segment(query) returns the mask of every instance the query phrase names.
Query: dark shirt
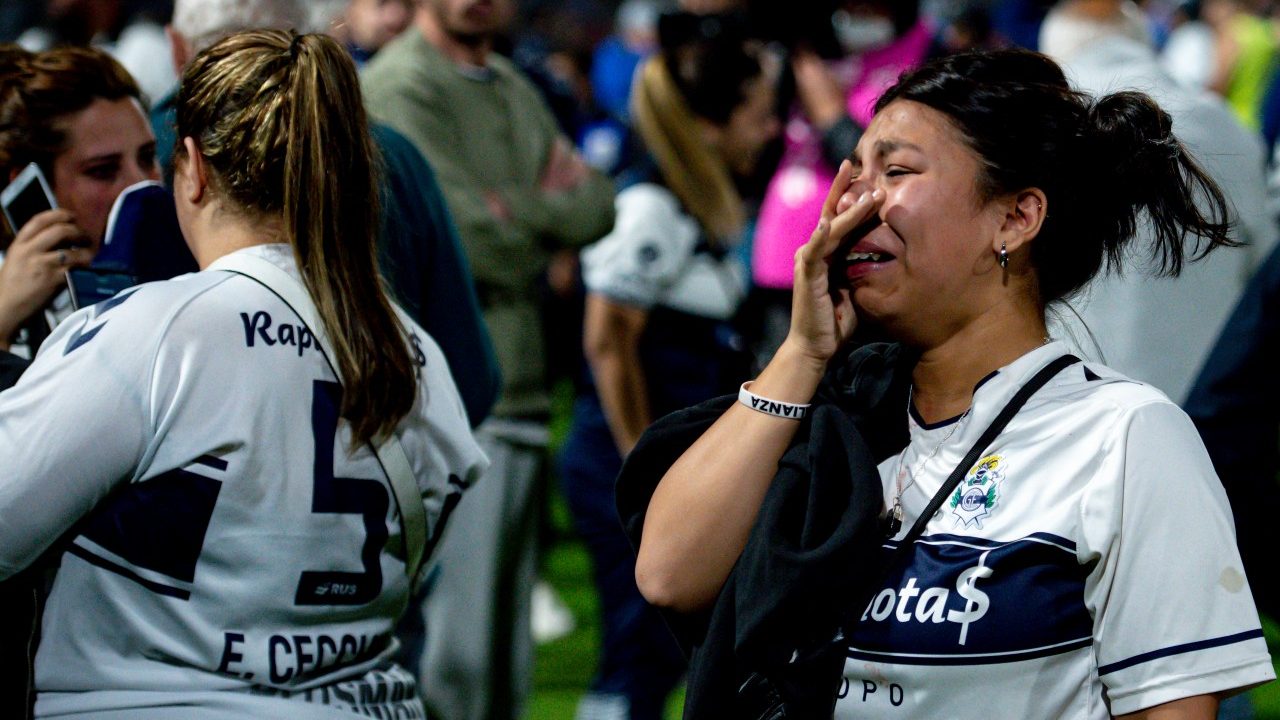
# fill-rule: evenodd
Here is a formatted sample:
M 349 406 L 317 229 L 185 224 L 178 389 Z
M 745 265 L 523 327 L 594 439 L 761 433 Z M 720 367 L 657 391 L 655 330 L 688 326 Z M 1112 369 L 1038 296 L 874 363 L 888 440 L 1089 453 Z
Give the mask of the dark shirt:
M 6 670 L 0 680 L 0 716 L 11 718 L 31 718 L 32 702 L 34 698 L 32 668 L 34 645 L 38 638 L 38 623 L 40 596 L 37 591 L 43 570 L 31 569 L 0 583 L 0 613 L 6 619 L 0 625 L 0 657 Z M 0 350 L 0 391 L 10 388 L 16 383 L 30 361 Z

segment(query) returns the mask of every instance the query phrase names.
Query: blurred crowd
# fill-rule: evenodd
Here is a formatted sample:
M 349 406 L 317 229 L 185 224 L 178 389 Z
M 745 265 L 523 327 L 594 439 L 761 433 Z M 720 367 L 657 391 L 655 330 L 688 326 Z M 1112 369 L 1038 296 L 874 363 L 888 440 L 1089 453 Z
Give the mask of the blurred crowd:
M 788 331 L 794 251 L 808 238 L 840 162 L 854 150 L 879 95 L 903 72 L 931 58 L 972 49 L 1023 46 L 1053 56 L 1083 92 L 1143 89 L 1172 114 L 1175 132 L 1227 193 L 1238 249 L 1217 253 L 1176 280 L 1109 275 L 1060 309 L 1054 333 L 1121 372 L 1157 386 L 1195 418 L 1231 497 L 1246 567 L 1261 567 L 1278 545 L 1266 512 L 1278 504 L 1275 472 L 1280 465 L 1272 356 L 1276 352 L 1277 226 L 1280 204 L 1280 3 L 1257 0 L 970 0 L 822 0 L 783 4 L 766 0 L 192 0 L 0 0 L 0 42 L 13 43 L 0 73 L 0 167 L 12 181 L 27 162 L 15 124 L 80 118 L 89 101 L 38 116 L 11 111 L 45 53 L 64 46 L 94 47 L 112 56 L 132 78 L 103 96 L 115 104 L 42 159 L 67 228 L 13 228 L 0 286 L 0 347 L 30 357 L 42 337 L 29 320 L 57 304 L 62 278 L 21 268 L 94 265 L 115 196 L 137 182 L 172 183 L 174 100 L 182 70 L 199 51 L 231 32 L 259 26 L 322 32 L 338 39 L 361 69 L 361 87 L 383 163 L 381 270 L 396 299 L 440 344 L 492 467 L 460 504 L 437 551 L 429 582 L 401 629 L 406 666 L 417 674 L 430 711 L 449 718 L 518 717 L 529 692 L 533 645 L 530 630 L 545 482 L 558 476 L 578 529 L 591 552 L 604 620 L 601 661 L 578 718 L 657 718 L 683 670 L 682 653 L 635 588 L 633 553 L 617 522 L 612 481 L 645 427 L 662 414 L 729 392 L 766 362 Z M 571 431 L 557 458 L 547 457 L 551 389 L 559 382 L 575 388 Z M 1249 572 L 1262 612 L 1280 612 L 1273 571 Z M 115 158 L 111 167 L 54 168 L 66 154 Z M 169 275 L 194 268 L 189 258 L 173 261 Z M 106 202 L 82 201 L 89 183 Z

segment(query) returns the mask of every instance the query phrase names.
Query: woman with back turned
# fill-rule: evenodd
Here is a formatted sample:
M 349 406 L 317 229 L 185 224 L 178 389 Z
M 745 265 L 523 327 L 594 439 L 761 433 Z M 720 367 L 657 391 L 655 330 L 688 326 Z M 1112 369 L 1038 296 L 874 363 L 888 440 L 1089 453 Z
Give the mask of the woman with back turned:
M 640 590 L 655 604 L 688 614 L 710 606 L 740 554 L 785 450 L 803 425 L 791 411 L 809 404 L 830 361 L 858 323 L 874 324 L 907 348 L 910 391 L 885 411 L 908 427 L 909 444 L 851 483 L 873 488 L 883 524 L 888 570 L 878 576 L 871 556 L 838 571 L 874 580 L 870 596 L 847 608 L 846 657 L 834 715 L 840 718 L 1214 718 L 1219 697 L 1274 677 L 1234 540 L 1230 509 L 1195 430 L 1185 415 L 1161 393 L 1097 364 L 1080 362 L 1046 334 L 1045 311 L 1126 255 L 1136 222 L 1146 214 L 1155 227 L 1154 255 L 1171 274 L 1197 254 L 1226 243 L 1226 200 L 1170 132 L 1170 117 L 1142 93 L 1120 93 L 1093 99 L 1072 91 L 1055 63 L 1033 52 L 1003 51 L 941 59 L 905 76 L 878 101 L 876 115 L 832 187 L 815 232 L 795 258 L 795 301 L 789 335 L 767 368 L 662 475 L 645 514 L 636 572 Z M 922 516 L 922 536 L 894 551 Z M 995 422 L 1006 407 L 1014 413 L 1002 430 Z M 1031 394 L 1020 408 L 1012 402 L 1025 386 Z M 831 264 L 846 265 L 832 287 Z
M 487 463 L 472 438 L 446 363 L 434 342 L 385 297 L 375 273 L 373 243 L 378 218 L 371 150 L 354 67 L 340 46 L 324 36 L 262 31 L 232 36 L 201 53 L 186 69 L 178 98 L 175 191 L 181 228 L 203 271 L 163 283 L 151 283 L 79 312 L 60 325 L 17 386 L 0 395 L 0 574 L 11 575 L 51 547 L 65 551 L 47 604 L 36 662 L 37 717 L 336 718 L 362 715 L 424 717 L 412 675 L 392 662 L 394 627 L 410 596 L 412 556 L 435 539 L 458 495 Z M 403 497 L 420 504 L 426 530 L 415 535 Z M 404 473 L 385 461 L 392 445 L 403 449 Z

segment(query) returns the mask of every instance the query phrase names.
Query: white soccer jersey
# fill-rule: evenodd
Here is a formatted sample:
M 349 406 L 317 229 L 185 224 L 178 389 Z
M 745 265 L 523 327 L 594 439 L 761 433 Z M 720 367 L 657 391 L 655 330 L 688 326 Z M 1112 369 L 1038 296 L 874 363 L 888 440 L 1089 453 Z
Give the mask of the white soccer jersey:
M 611 232 L 581 252 L 583 280 L 587 289 L 626 304 L 644 308 L 662 306 L 696 316 L 723 320 L 733 317 L 746 294 L 747 278 L 741 262 L 730 253 L 718 258 L 698 247 L 703 235 L 696 221 L 684 211 L 675 195 L 663 186 L 651 183 L 638 183 L 619 192 L 615 200 L 616 220 Z
M 1235 544 L 1231 514 L 1220 483 L 1189 419 L 1160 392 L 1096 365 L 1075 364 L 1062 371 L 1026 403 L 928 525 L 905 566 L 893 568 L 852 635 L 837 718 L 1029 718 L 1094 720 L 1132 712 L 1183 697 L 1253 685 L 1275 677 Z M 902 537 L 940 486 L 1016 391 L 1038 370 L 1067 351 L 1053 342 L 1001 369 L 976 389 L 971 412 L 956 425 L 925 427 L 911 419 L 909 448 L 879 466 L 886 501 L 892 503 L 900 468 L 905 468 Z
M 45 611 L 36 665 L 37 715 L 62 717 L 116 711 L 119 717 L 252 717 L 341 718 L 356 712 L 377 717 L 421 717 L 413 677 L 390 662 L 395 624 L 409 598 L 399 514 L 388 479 L 368 446 L 349 454 L 350 427 L 338 417 L 342 388 L 299 318 L 270 289 L 214 265 L 202 272 L 137 288 L 72 316 L 59 327 L 16 387 L 0 397 L 0 578 L 25 566 L 65 531 L 69 543 Z M 443 354 L 426 333 L 401 313 L 419 369 L 419 397 L 397 430 L 422 494 L 430 540 L 437 537 L 447 513 L 488 462 L 474 441 Z M 298 276 L 289 246 L 272 244 L 239 251 L 259 255 Z

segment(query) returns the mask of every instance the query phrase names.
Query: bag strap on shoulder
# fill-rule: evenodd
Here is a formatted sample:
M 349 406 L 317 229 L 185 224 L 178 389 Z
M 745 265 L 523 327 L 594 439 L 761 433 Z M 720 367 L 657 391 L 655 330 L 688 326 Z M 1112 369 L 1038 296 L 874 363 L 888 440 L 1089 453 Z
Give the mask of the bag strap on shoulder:
M 1040 370 L 1014 395 L 979 438 L 935 494 L 897 547 L 886 569 L 895 566 L 922 534 L 928 522 L 937 512 L 942 504 L 964 477 L 967 472 L 982 456 L 986 450 L 1028 400 L 1032 396 L 1063 369 L 1080 361 L 1078 357 L 1068 354 L 1054 360 Z

